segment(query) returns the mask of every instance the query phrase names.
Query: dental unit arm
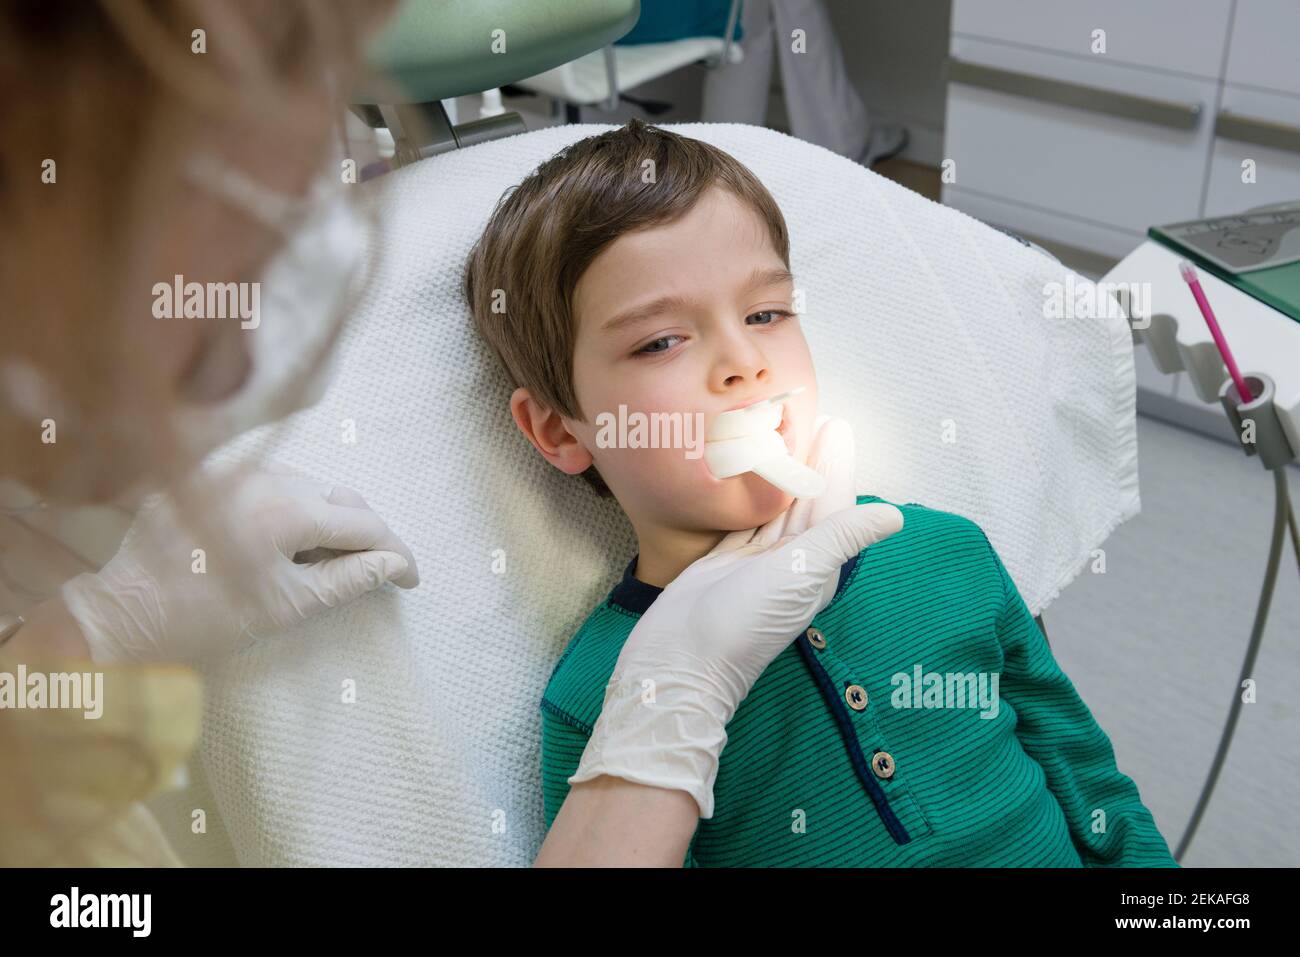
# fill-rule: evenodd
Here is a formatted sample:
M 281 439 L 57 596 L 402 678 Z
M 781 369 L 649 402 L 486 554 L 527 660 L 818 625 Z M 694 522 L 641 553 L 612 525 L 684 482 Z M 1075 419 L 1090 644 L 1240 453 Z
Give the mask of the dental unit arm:
M 427 0 L 405 0 L 388 26 L 375 40 L 368 52 L 368 66 L 387 82 L 363 86 L 352 96 L 352 111 L 372 128 L 388 127 L 395 142 L 394 162 L 401 167 L 433 155 L 527 131 L 520 115 L 514 111 L 453 125 L 441 101 L 502 86 L 544 72 L 609 45 L 632 30 L 640 17 L 640 0 L 476 0 L 472 3 L 440 3 Z

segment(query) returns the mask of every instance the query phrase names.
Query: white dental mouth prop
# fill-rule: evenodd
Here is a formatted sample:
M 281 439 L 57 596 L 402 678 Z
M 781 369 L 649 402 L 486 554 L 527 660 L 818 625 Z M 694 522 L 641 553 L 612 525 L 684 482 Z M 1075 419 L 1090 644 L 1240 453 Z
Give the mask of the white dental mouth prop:
M 785 399 L 803 391 L 805 387 L 801 386 L 787 392 L 761 400 L 744 408 L 721 413 L 714 420 L 707 433 L 704 449 L 705 463 L 715 477 L 722 479 L 753 471 L 765 480 L 797 498 L 814 498 L 825 492 L 826 482 L 824 476 L 791 456 L 778 429 L 782 419 Z

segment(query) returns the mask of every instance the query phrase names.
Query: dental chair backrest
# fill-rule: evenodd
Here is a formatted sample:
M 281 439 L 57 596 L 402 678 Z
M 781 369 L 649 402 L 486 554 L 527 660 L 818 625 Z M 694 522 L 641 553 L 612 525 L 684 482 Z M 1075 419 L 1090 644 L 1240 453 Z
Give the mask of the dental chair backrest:
M 375 36 L 368 51 L 367 62 L 383 84 L 353 91 L 352 102 L 364 104 L 386 102 L 427 103 L 488 90 L 568 62 L 611 43 L 633 30 L 641 16 L 639 0 L 475 0 L 403 0 L 387 26 Z
M 527 865 L 543 840 L 539 767 L 539 698 L 558 657 L 577 627 L 618 578 L 636 545 L 619 507 L 543 461 L 515 428 L 507 408 L 508 383 L 474 333 L 460 287 L 465 258 L 501 194 L 563 146 L 609 127 L 566 125 L 481 144 L 426 160 L 362 186 L 384 220 L 373 292 L 343 337 L 335 382 L 317 406 L 238 441 L 223 457 L 267 456 L 311 475 L 356 488 L 414 550 L 424 581 L 412 593 L 389 588 L 240 655 L 211 677 L 202 753 L 204 771 L 242 864 Z M 1123 318 L 1047 318 L 1071 274 L 1052 259 L 960 213 L 940 206 L 820 147 L 755 126 L 685 124 L 668 128 L 715 143 L 747 164 L 771 190 L 788 218 L 796 283 L 807 301 L 803 324 L 817 367 L 824 410 L 849 419 L 857 437 L 859 491 L 963 514 L 981 524 L 1035 614 L 1083 568 L 1113 527 L 1138 511 L 1132 341 Z
M 394 163 L 403 166 L 448 150 L 527 131 L 521 117 L 513 111 L 456 124 L 440 101 L 496 88 L 568 64 L 625 36 L 636 26 L 641 13 L 639 0 L 472 0 L 404 0 L 384 30 L 373 38 L 366 55 L 371 74 L 349 93 L 353 112 L 370 127 L 386 127 L 394 142 Z

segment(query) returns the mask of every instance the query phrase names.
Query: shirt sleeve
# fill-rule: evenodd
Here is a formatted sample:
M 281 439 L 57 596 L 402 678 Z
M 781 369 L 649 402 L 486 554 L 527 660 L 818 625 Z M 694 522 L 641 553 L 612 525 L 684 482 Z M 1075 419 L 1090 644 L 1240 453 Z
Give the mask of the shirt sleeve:
M 1066 816 L 1073 842 L 1085 867 L 1178 867 L 1148 808 L 1142 802 L 1135 782 L 1118 769 L 1111 742 L 1056 661 L 1047 642 L 992 545 L 988 545 L 1004 588 L 1004 601 L 996 625 L 1004 659 L 999 688 L 1000 699 L 1011 706 L 1017 718 L 1016 733 L 1025 751 L 1042 767 L 1049 786 Z
M 591 732 L 579 721 L 544 698 L 541 705 L 542 717 L 541 767 L 545 828 L 548 833 L 570 789 L 568 779 L 575 774 Z
M 544 698 L 541 705 L 542 717 L 541 769 L 545 830 L 549 831 L 571 787 L 567 782 L 576 772 L 590 736 L 590 731 L 585 724 Z M 693 854 L 694 838 L 683 863 L 683 867 L 697 867 Z

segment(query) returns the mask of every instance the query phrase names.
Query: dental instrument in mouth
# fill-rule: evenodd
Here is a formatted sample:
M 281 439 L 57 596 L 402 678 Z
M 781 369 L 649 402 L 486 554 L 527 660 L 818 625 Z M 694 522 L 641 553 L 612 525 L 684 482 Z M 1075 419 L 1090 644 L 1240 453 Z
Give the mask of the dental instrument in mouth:
M 806 390 L 806 386 L 799 386 L 786 392 L 760 400 L 750 405 L 745 407 L 745 409 L 751 409 L 771 403 L 782 401 L 792 396 L 800 393 Z
M 707 433 L 704 450 L 706 464 L 713 475 L 721 480 L 751 471 L 789 494 L 799 498 L 815 498 L 826 489 L 826 480 L 821 474 L 794 458 L 779 430 L 783 421 L 786 399 L 805 390 L 803 386 L 760 400 L 746 407 L 721 413 L 715 418 Z

